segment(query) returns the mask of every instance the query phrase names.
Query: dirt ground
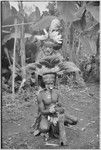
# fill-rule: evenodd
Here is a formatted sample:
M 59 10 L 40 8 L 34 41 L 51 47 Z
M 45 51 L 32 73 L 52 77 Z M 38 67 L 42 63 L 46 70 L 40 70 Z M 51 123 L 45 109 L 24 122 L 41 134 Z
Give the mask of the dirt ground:
M 63 98 L 62 102 L 66 109 L 66 113 L 69 111 L 70 114 L 76 116 L 78 119 L 78 124 L 73 126 L 66 127 L 67 141 L 67 146 L 60 146 L 62 147 L 56 146 L 46 145 L 43 137 L 41 136 L 34 137 L 34 136 L 31 132 L 31 126 L 34 124 L 36 115 L 37 115 L 37 106 L 35 92 L 32 90 L 21 94 L 23 95 L 16 95 L 16 97 L 15 101 L 11 101 L 11 94 L 3 93 L 2 96 L 2 148 L 5 149 L 99 149 L 99 85 L 94 83 L 92 85 L 91 83 L 86 86 L 89 88 L 90 94 L 90 96 L 85 89 L 76 88 L 71 89 L 67 86 L 61 86 L 60 89 Z M 57 144 L 59 143 L 59 139 L 51 141 L 50 140 L 51 144 L 53 142 Z M 28 95 L 28 93 L 30 95 L 30 99 Z M 23 97 L 26 97 L 24 101 Z

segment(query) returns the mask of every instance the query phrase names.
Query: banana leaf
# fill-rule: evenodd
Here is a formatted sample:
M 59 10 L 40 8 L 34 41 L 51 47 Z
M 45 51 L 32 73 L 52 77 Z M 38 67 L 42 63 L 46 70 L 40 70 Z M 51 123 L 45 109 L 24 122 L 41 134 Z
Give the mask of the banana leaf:
M 96 20 L 99 22 L 100 20 L 99 16 L 100 12 L 99 9 L 100 11 L 100 6 L 95 6 L 94 7 L 93 2 L 89 3 L 86 7 L 86 8 L 92 15 L 95 19 Z
M 98 33 L 100 28 L 100 24 L 98 23 L 96 24 L 89 29 L 84 31 L 83 34 L 85 36 L 89 35 L 91 37 L 96 35 L 96 33 Z
M 50 26 L 52 20 L 56 18 L 56 16 L 45 16 L 37 22 L 35 24 L 31 25 L 32 31 L 32 32 L 35 31 L 42 30 Z
M 71 22 L 75 20 L 76 19 L 78 18 L 75 16 L 75 14 L 78 10 L 78 8 L 76 2 L 77 1 L 58 1 L 57 3 L 58 9 L 61 14 L 61 17 L 65 20 L 63 21 L 70 22 Z
M 99 22 L 100 20 L 99 16 L 100 12 L 99 13 L 100 4 L 96 5 L 94 3 L 96 2 L 92 1 L 87 3 L 85 2 L 84 1 L 84 5 L 78 9 L 79 10 L 75 13 L 75 17 L 81 18 L 83 13 L 85 10 L 85 9 L 91 13 L 95 20 Z M 95 1 L 98 2 L 99 4 L 99 1 Z
M 20 39 L 20 32 L 16 33 L 18 34 L 16 35 L 15 34 L 15 32 L 4 36 L 2 43 L 3 44 L 4 44 L 9 40 L 13 38 L 16 38 L 14 37 L 17 36 L 18 39 Z M 30 38 L 32 35 L 28 33 L 25 33 L 25 38 Z

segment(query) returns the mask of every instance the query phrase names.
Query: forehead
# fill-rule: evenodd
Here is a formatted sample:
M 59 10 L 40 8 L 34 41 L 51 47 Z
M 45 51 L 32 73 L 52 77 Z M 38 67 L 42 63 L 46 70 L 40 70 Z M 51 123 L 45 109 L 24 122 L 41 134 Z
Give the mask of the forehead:
M 54 84 L 54 81 L 46 81 L 45 84 L 50 85 L 50 84 Z
M 46 74 L 48 75 L 44 75 L 43 78 L 44 81 L 49 83 L 54 82 L 55 78 L 55 74 Z
M 55 76 L 55 74 L 51 73 L 49 74 L 45 74 L 44 73 L 43 78 L 54 78 Z
M 47 48 L 52 49 L 54 48 L 51 46 L 45 46 L 47 45 L 43 46 L 47 49 Z

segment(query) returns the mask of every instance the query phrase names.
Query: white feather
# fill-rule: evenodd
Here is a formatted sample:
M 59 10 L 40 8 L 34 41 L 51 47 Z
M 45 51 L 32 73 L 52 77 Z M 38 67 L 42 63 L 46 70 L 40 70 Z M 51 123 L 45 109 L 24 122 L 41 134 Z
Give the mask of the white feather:
M 53 30 L 57 30 L 60 25 L 60 20 L 56 18 L 52 20 L 49 31 L 52 32 Z
M 51 32 L 49 36 L 50 36 L 50 38 L 54 40 L 56 42 L 61 44 L 62 42 L 62 37 L 61 33 L 60 35 L 58 31 L 54 31 L 52 32 Z
M 44 30 L 43 28 L 43 30 L 45 34 L 46 35 L 35 35 L 35 38 L 39 40 L 46 40 L 48 37 L 48 33 L 45 28 Z
M 48 36 L 48 33 L 45 28 L 44 30 L 43 28 L 43 30 L 45 34 L 45 36 L 49 37 Z

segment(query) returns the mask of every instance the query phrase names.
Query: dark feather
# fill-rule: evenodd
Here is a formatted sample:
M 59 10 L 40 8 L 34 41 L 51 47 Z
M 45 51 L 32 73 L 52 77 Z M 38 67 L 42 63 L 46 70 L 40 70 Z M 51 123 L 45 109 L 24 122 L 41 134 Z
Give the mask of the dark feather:
M 42 65 L 43 65 L 48 68 L 53 68 L 57 65 L 59 64 L 60 60 L 57 58 L 49 58 L 45 59 L 39 63 Z

